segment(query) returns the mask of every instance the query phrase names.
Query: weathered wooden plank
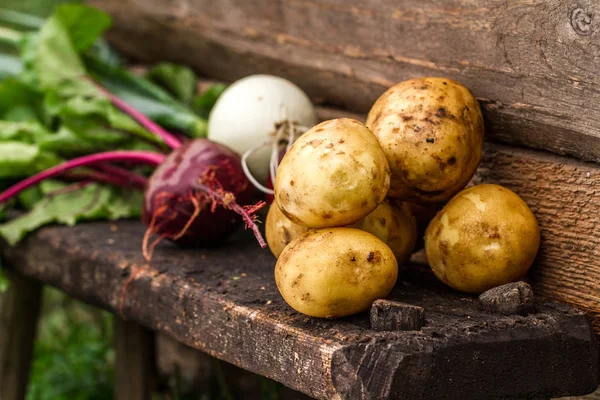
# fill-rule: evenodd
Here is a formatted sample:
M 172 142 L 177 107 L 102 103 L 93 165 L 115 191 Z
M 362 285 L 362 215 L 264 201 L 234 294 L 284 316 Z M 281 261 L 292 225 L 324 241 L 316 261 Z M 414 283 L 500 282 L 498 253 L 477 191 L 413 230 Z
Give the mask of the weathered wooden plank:
M 114 317 L 114 326 L 116 362 L 115 385 L 115 400 L 146 400 L 152 398 L 152 393 L 156 386 L 156 373 L 155 350 L 154 333 L 135 322 L 127 321 Z
M 41 284 L 37 281 L 7 270 L 7 274 L 11 279 L 11 285 L 6 293 L 0 295 L 0 400 L 20 400 L 25 398 L 34 346 L 34 342 L 41 301 Z
M 207 76 L 227 80 L 259 72 L 281 75 L 297 83 L 320 101 L 365 113 L 381 93 L 397 81 L 421 75 L 448 76 L 465 83 L 482 102 L 486 118 L 488 139 L 545 149 L 586 159 L 600 161 L 600 78 L 597 73 L 600 63 L 600 3 L 594 0 L 447 0 L 409 0 L 400 2 L 391 0 L 292 0 L 270 1 L 220 0 L 148 0 L 143 2 L 130 0 L 93 0 L 94 4 L 115 16 L 116 26 L 110 38 L 121 50 L 144 61 L 168 59 L 188 63 Z
M 166 243 L 157 248 L 151 266 L 129 287 L 122 311 L 127 318 L 170 335 L 182 343 L 321 399 L 467 399 L 534 398 L 583 394 L 592 391 L 600 382 L 598 348 L 586 317 L 566 306 L 538 301 L 536 307 L 539 313 L 528 316 L 493 316 L 479 309 L 477 299 L 464 297 L 445 288 L 426 270 L 413 269 L 410 276 L 394 290 L 390 299 L 424 307 L 428 324 L 419 331 L 377 332 L 370 329 L 368 313 L 334 321 L 309 318 L 292 311 L 279 295 L 272 275 L 275 261 L 268 251 L 259 249 L 247 231 L 242 233 L 247 240 L 234 239 L 219 249 L 182 250 Z M 144 264 L 140 249 L 144 227 L 137 221 L 120 221 L 113 230 L 110 223 L 83 224 L 73 227 L 47 227 L 32 235 L 17 247 L 1 246 L 2 254 L 23 274 L 56 286 L 73 296 L 114 311 L 118 307 L 121 289 L 131 271 Z

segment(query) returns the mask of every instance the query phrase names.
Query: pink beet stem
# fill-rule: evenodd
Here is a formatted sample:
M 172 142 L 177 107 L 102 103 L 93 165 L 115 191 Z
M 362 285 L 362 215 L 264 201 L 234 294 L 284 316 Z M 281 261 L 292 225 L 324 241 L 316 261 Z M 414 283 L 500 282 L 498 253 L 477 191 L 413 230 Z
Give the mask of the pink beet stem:
M 18 194 L 22 191 L 46 179 L 60 175 L 74 168 L 92 165 L 100 163 L 126 161 L 131 162 L 135 162 L 143 164 L 158 165 L 164 160 L 165 156 L 160 154 L 146 151 L 111 151 L 85 156 L 70 160 L 61 164 L 48 169 L 26 179 L 14 185 L 0 194 L 0 203 L 7 201 Z
M 104 172 L 93 170 L 80 171 L 74 170 L 76 171 L 68 171 L 60 177 L 69 180 L 77 181 L 88 180 L 91 182 L 105 183 L 126 188 L 133 188 L 143 190 L 145 189 L 147 182 L 146 178 L 140 177 L 144 182 L 133 181 L 132 179 L 114 175 L 110 175 Z
M 137 188 L 144 189 L 149 181 L 145 177 L 123 168 L 108 164 L 101 164 L 94 166 L 94 168 L 102 171 L 109 175 L 109 176 L 114 177 L 123 181 L 127 184 L 131 184 L 133 186 Z
M 169 148 L 175 149 L 182 145 L 181 141 L 172 134 L 168 132 L 137 110 L 93 80 L 92 81 L 102 93 L 108 97 L 114 105 L 135 119 L 138 123 L 151 132 L 162 138 Z

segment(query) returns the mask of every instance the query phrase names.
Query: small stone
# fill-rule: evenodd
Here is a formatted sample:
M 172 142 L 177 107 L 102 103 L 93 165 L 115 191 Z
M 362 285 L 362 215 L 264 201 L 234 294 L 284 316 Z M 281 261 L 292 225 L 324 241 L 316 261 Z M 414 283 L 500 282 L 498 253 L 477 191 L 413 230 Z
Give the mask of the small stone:
M 405 303 L 381 299 L 375 301 L 372 305 L 370 313 L 371 328 L 376 331 L 419 330 L 425 325 L 425 310 L 421 307 Z
M 479 296 L 479 301 L 481 308 L 492 313 L 508 315 L 518 314 L 519 315 L 526 315 L 535 312 L 534 299 L 533 291 L 530 285 L 524 282 L 520 281 L 499 286 L 488 290 Z

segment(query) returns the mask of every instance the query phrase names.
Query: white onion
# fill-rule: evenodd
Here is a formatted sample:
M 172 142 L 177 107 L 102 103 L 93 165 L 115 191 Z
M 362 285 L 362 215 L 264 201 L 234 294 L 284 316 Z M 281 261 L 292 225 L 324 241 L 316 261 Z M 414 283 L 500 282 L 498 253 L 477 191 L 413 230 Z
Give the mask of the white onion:
M 313 106 L 307 95 L 297 86 L 285 79 L 279 77 L 267 75 L 252 75 L 237 81 L 227 88 L 219 98 L 210 114 L 208 122 L 208 139 L 226 145 L 241 155 L 271 138 L 277 122 L 287 119 L 309 128 L 317 124 L 317 117 Z M 266 184 L 269 171 L 269 163 L 271 156 L 272 146 L 265 146 L 252 154 L 248 161 L 248 165 L 252 173 L 261 183 Z

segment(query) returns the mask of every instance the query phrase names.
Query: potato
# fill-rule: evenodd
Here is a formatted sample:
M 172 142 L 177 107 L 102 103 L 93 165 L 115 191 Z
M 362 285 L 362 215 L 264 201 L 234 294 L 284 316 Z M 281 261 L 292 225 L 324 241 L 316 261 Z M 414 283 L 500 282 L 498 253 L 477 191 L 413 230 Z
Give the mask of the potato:
M 417 225 L 415 219 L 406 203 L 399 203 L 392 206 L 388 201 L 384 201 L 371 213 L 361 220 L 347 227 L 361 229 L 374 235 L 385 243 L 391 249 L 400 265 L 405 264 L 409 259 L 414 249 L 417 238 Z
M 366 124 L 377 137 L 387 157 L 392 174 L 390 190 L 388 196 L 410 201 L 432 203 L 441 202 L 447 200 L 464 187 L 473 175 L 480 161 L 483 143 L 483 120 L 478 102 L 468 89 L 457 82 L 444 78 L 420 78 L 402 82 L 387 90 L 376 102 L 369 113 Z
M 399 203 L 393 206 L 384 200 L 375 210 L 359 221 L 345 227 L 360 229 L 374 235 L 388 245 L 394 254 L 399 264 L 405 264 L 409 259 L 414 249 L 417 236 L 417 224 L 407 204 Z M 266 221 L 266 239 L 272 253 L 278 258 L 283 250 L 291 241 L 307 232 L 310 228 L 292 221 L 285 216 L 274 202 L 270 207 Z
M 356 222 L 370 213 L 384 200 L 390 184 L 390 170 L 384 153 L 375 136 L 361 123 L 352 119 L 343 118 L 327 121 L 315 126 L 297 140 L 283 158 L 277 170 L 274 187 L 276 202 L 283 213 L 293 221 L 314 228 L 341 226 Z
M 266 220 L 266 238 L 269 248 L 275 257 L 278 258 L 283 250 L 291 241 L 307 232 L 310 228 L 292 221 L 283 214 L 275 202 L 270 205 Z
M 311 230 L 293 241 L 282 252 L 275 269 L 275 279 L 280 293 L 290 306 L 301 313 L 314 317 L 329 318 L 351 315 L 368 309 L 374 300 L 384 297 L 391 291 L 397 279 L 398 269 L 396 260 L 390 248 L 373 235 L 357 229 L 347 228 L 326 228 L 328 229 Z
M 514 281 L 523 277 L 533 262 L 540 244 L 540 231 L 534 215 L 525 202 L 516 194 L 510 190 L 498 185 L 482 184 L 467 189 L 456 195 L 436 216 L 427 228 L 425 236 L 425 247 L 428 260 L 433 271 L 438 278 L 453 288 L 470 293 L 480 293 L 490 288 Z

